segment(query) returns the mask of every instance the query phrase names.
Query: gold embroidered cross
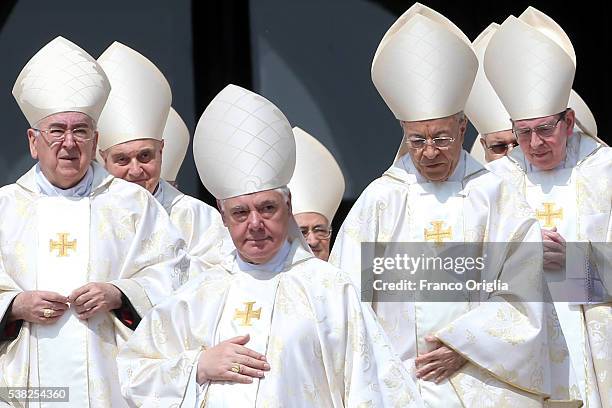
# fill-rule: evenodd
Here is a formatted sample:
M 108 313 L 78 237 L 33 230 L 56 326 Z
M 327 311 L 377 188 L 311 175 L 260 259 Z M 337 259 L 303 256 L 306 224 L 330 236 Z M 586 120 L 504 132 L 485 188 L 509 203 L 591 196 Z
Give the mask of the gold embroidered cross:
M 244 302 L 246 310 L 242 311 L 238 309 L 235 309 L 234 319 L 243 319 L 239 326 L 252 326 L 251 322 L 251 318 L 260 319 L 261 307 L 257 310 L 253 310 L 253 305 L 257 302 Z
M 69 249 L 76 251 L 77 247 L 77 240 L 68 241 L 68 237 L 69 233 L 57 233 L 59 238 L 59 242 L 51 239 L 49 241 L 49 251 L 52 252 L 56 249 L 58 252 L 57 257 L 67 257 Z
M 540 221 L 544 221 L 544 227 L 551 228 L 555 226 L 554 219 L 557 218 L 562 221 L 563 217 L 563 209 L 561 208 L 555 211 L 553 210 L 554 206 L 554 203 L 543 203 L 544 210 L 536 210 L 536 216 Z
M 452 227 L 447 228 L 449 229 L 443 230 L 442 227 L 445 221 L 433 221 L 429 223 L 432 225 L 433 229 L 431 230 L 424 229 L 424 237 L 426 241 L 433 241 L 437 244 L 442 243 L 444 239 L 452 239 Z

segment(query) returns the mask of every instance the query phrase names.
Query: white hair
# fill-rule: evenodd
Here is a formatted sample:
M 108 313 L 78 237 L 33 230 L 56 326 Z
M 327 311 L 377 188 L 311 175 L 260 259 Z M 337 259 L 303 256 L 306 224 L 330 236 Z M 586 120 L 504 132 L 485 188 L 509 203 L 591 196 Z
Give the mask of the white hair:
M 290 196 L 290 191 L 289 186 L 286 185 L 270 190 L 264 190 L 267 191 L 272 191 L 277 192 L 283 196 L 283 199 L 289 206 L 290 202 L 289 198 Z M 229 199 L 219 199 L 221 200 L 217 200 L 220 211 L 223 213 L 225 208 L 224 209 L 225 201 Z

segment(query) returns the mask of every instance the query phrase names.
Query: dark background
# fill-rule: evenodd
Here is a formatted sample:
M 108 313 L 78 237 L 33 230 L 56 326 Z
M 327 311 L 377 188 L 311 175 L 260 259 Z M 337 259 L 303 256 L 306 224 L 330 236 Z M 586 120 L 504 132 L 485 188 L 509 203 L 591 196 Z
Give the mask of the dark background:
M 73 0 L 42 1 L 34 0 L 1 0 L 0 5 L 0 107 L 3 147 L 0 151 L 0 184 L 12 183 L 34 163 L 28 153 L 25 134 L 27 124 L 11 95 L 13 83 L 22 67 L 42 46 L 58 35 L 65 36 L 97 58 L 113 41 L 119 41 L 137 50 L 154 62 L 166 76 L 173 89 L 173 105 L 192 131 L 206 105 L 229 82 L 257 91 L 279 106 L 292 124 L 310 132 L 331 150 L 342 168 L 347 182 L 347 191 L 333 225 L 336 231 L 359 193 L 390 165 L 401 139 L 401 132 L 397 122 L 376 91 L 370 79 L 371 58 L 387 27 L 414 2 L 391 0 L 253 0 L 249 1 L 147 0 L 108 0 L 96 3 Z M 578 58 L 574 88 L 589 105 L 597 121 L 599 136 L 609 142 L 611 128 L 608 97 L 611 93 L 609 68 L 610 38 L 609 18 L 603 2 L 501 1 L 426 1 L 427 5 L 448 17 L 472 40 L 492 22 L 502 23 L 509 14 L 519 15 L 530 4 L 557 20 L 571 38 Z M 211 204 L 212 198 L 199 182 L 190 149 L 178 178 L 182 190 Z M 464 145 L 469 148 L 475 136 L 474 130 L 470 129 Z

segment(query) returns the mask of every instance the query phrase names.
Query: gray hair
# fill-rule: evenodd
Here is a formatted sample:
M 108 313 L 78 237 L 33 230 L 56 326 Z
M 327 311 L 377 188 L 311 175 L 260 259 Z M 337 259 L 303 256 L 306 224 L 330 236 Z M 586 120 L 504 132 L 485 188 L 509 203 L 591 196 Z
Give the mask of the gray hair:
M 282 196 L 284 201 L 289 205 L 290 201 L 289 199 L 290 195 L 290 191 L 289 186 L 285 185 L 274 189 L 268 190 L 266 191 L 272 191 L 280 193 Z M 219 199 L 221 200 L 217 200 L 219 208 L 222 213 L 224 212 L 225 201 L 229 199 Z
M 459 111 L 458 113 L 451 115 L 447 116 L 449 117 L 453 117 L 456 121 L 458 123 L 460 123 L 467 119 L 465 114 L 464 111 Z M 400 127 L 401 126 L 403 122 L 407 122 L 409 121 L 399 120 Z M 438 119 L 442 119 L 444 118 L 440 118 Z

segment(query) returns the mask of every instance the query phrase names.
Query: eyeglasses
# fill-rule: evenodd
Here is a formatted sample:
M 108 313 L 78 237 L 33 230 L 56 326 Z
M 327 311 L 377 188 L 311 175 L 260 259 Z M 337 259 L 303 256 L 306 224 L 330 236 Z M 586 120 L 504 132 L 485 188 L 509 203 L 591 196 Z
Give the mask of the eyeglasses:
M 71 133 L 76 142 L 84 143 L 94 138 L 94 132 L 91 128 L 81 127 L 80 128 L 70 129 L 56 128 L 42 129 L 32 128 L 41 134 L 48 145 L 51 146 L 57 144 L 61 144 L 65 140 L 68 133 Z M 46 133 L 46 137 L 44 136 Z
M 409 137 L 406 142 L 412 149 L 422 149 L 426 147 L 426 145 L 430 144 L 434 147 L 439 149 L 443 149 L 447 148 L 454 142 L 455 138 L 449 137 L 438 137 L 431 139 L 420 138 L 414 137 Z
M 328 239 L 330 238 L 332 234 L 332 230 L 330 226 L 329 228 L 318 226 L 313 227 L 315 228 L 304 227 L 300 227 L 300 230 L 305 239 L 306 239 L 311 232 L 315 237 L 316 238 L 321 240 Z
M 506 154 L 508 150 L 511 146 L 513 148 L 519 145 L 516 141 L 507 144 L 503 144 L 503 143 L 491 145 L 492 146 L 487 146 L 487 149 L 492 151 L 495 154 Z
M 558 119 L 554 122 L 549 123 L 540 125 L 533 128 L 519 128 L 513 129 L 514 136 L 520 141 L 526 141 L 531 139 L 532 132 L 534 132 L 540 139 L 545 140 L 550 140 L 554 138 L 556 128 L 559 123 L 560 122 L 565 119 L 566 110 L 558 115 L 560 115 Z

